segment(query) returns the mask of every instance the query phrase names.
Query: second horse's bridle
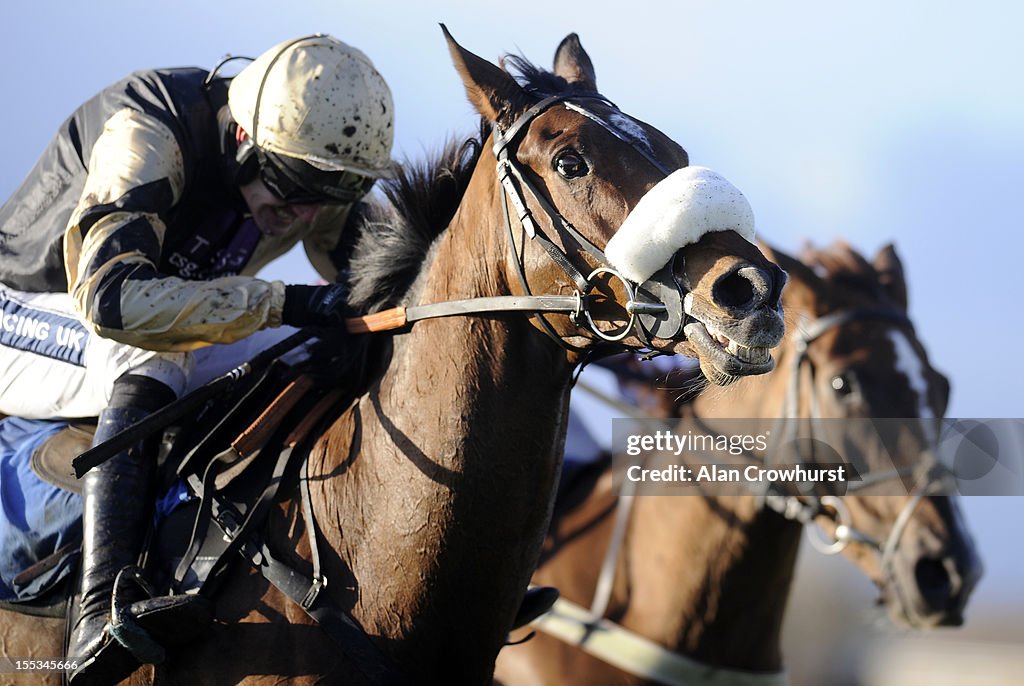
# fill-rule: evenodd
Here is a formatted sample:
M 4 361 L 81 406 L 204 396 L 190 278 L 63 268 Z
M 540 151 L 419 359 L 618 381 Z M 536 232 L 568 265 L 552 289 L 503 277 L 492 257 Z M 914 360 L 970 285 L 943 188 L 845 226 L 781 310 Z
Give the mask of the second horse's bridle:
M 833 495 L 816 496 L 812 495 L 797 496 L 770 492 L 762 494 L 763 504 L 788 519 L 812 525 L 816 517 L 824 514 L 836 522 L 833 540 L 829 541 L 816 534 L 807 535 L 813 547 L 825 554 L 837 554 L 854 542 L 875 549 L 881 556 L 880 565 L 886 578 L 890 577 L 899 543 L 917 507 L 925 496 L 947 493 L 949 470 L 933 460 L 917 465 L 898 466 L 882 472 L 868 472 L 858 481 L 847 483 L 846 494 L 853 494 L 876 484 L 893 479 L 911 477 L 911 496 L 904 505 L 883 542 L 852 526 L 850 514 L 841 497 Z M 795 338 L 792 359 L 789 365 L 790 382 L 779 422 L 786 422 L 789 436 L 795 434 L 799 408 L 799 394 L 801 371 L 808 359 L 809 345 L 832 329 L 856 321 L 887 321 L 899 326 L 913 326 L 908 317 L 902 311 L 886 308 L 858 308 L 837 311 L 807 323 Z M 813 440 L 815 422 L 820 419 L 817 395 L 814 391 L 814 367 L 809 364 L 811 376 L 811 406 L 808 411 L 810 435 Z

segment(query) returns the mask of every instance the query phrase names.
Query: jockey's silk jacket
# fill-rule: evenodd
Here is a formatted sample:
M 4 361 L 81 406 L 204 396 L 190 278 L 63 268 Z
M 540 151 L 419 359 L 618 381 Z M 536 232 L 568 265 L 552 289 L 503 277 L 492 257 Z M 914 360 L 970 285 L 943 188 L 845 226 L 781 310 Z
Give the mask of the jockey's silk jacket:
M 322 209 L 312 226 L 276 238 L 262 234 L 248 214 L 222 148 L 226 113 L 227 81 L 217 79 L 204 86 L 207 71 L 188 68 L 137 72 L 110 86 L 81 106 L 64 122 L 22 185 L 0 210 L 0 282 L 13 289 L 30 292 L 70 292 L 78 314 L 99 335 L 142 348 L 159 351 L 189 351 L 208 344 L 235 342 L 262 328 L 280 326 L 285 284 L 254 278 L 258 270 L 302 240 L 313 267 L 328 281 L 336 281 L 339 260 L 335 255 L 347 208 Z

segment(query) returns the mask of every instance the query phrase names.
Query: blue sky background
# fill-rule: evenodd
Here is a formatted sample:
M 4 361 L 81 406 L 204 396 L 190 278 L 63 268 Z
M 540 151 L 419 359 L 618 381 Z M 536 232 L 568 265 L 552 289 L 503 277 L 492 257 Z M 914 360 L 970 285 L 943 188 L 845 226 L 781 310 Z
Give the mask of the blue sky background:
M 6 8 L 0 27 L 0 129 L 3 137 L 0 197 L 12 193 L 67 113 L 99 89 L 134 69 L 163 66 L 212 66 L 225 53 L 255 55 L 279 41 L 314 31 L 326 31 L 365 50 L 391 85 L 397 108 L 396 158 L 418 158 L 437 148 L 446 135 L 473 132 L 475 118 L 450 63 L 438 23 L 444 21 L 460 43 L 485 58 L 516 51 L 547 67 L 560 39 L 575 30 L 594 61 L 601 90 L 626 111 L 657 126 L 688 148 L 693 163 L 714 168 L 740 187 L 754 207 L 759 235 L 785 249 L 796 251 L 805 239 L 823 244 L 841 236 L 869 255 L 893 240 L 908 270 L 912 316 L 936 366 L 952 377 L 952 417 L 1023 417 L 1020 365 L 1024 172 L 1024 40 L 1024 5 L 993 1 L 953 2 L 632 2 L 396 3 L 374 2 L 180 2 L 15 3 Z M 1022 506 L 1017 498 L 970 498 L 967 516 L 982 546 L 989 573 L 977 595 L 979 605 L 1024 601 L 1019 585 Z M 302 255 L 293 253 L 263 274 L 292 282 L 314 278 Z

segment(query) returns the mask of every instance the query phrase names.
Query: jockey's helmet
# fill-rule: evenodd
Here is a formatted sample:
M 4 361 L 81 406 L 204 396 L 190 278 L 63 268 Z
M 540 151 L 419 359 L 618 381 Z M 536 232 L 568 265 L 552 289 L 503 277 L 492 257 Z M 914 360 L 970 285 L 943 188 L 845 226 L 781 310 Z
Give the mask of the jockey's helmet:
M 328 35 L 318 34 L 280 43 L 259 56 L 232 80 L 227 98 L 231 116 L 248 137 L 239 148 L 239 162 L 252 155 L 258 159 L 261 178 L 274 195 L 289 202 L 352 202 L 367 192 L 375 180 L 392 174 L 393 104 L 390 88 L 364 53 Z

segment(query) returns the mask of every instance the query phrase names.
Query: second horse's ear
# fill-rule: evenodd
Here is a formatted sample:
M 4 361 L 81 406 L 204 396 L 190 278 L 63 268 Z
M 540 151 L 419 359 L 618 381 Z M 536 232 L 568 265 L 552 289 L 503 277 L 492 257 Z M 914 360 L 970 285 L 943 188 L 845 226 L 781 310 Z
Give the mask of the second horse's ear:
M 518 84 L 513 77 L 495 65 L 481 58 L 460 46 L 442 23 L 441 27 L 447 42 L 453 63 L 462 80 L 470 101 L 479 113 L 487 120 L 505 129 L 513 122 L 517 115 L 529 107 L 532 101 L 530 97 Z
M 572 33 L 562 40 L 555 52 L 553 73 L 569 82 L 591 91 L 597 91 L 596 78 L 594 68 L 589 56 L 582 46 L 577 33 Z
M 879 283 L 884 293 L 892 302 L 905 311 L 908 307 L 908 292 L 902 263 L 896 252 L 894 245 L 890 243 L 884 246 L 874 258 L 873 265 L 878 275 Z

